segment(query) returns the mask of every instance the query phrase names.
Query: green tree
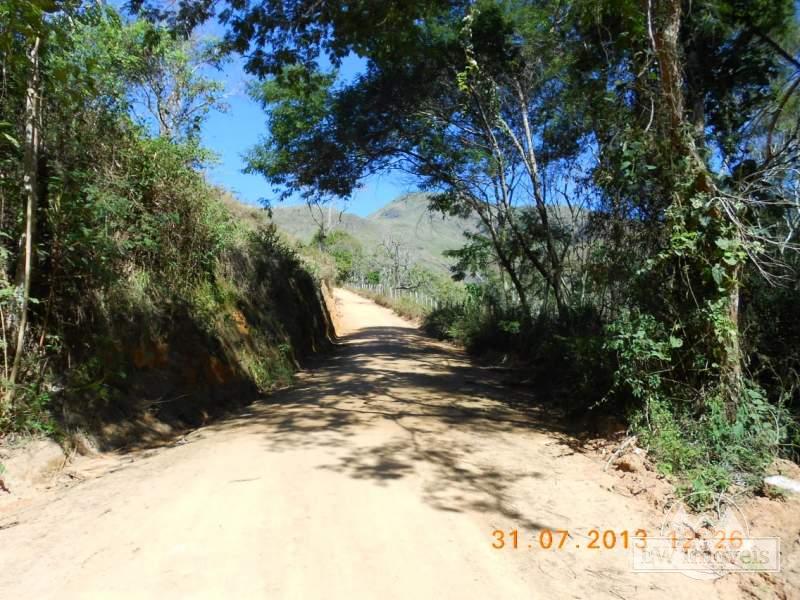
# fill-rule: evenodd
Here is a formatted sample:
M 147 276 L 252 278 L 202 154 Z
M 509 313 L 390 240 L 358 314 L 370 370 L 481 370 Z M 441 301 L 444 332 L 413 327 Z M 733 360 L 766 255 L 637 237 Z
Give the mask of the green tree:
M 88 323 L 97 323 L 105 296 L 138 268 L 149 272 L 169 290 L 188 289 L 198 277 L 208 276 L 227 232 L 226 218 L 214 211 L 210 190 L 196 169 L 211 156 L 192 140 L 198 121 L 210 105 L 172 115 L 173 135 L 154 141 L 135 120 L 134 109 L 142 83 L 143 64 L 150 76 L 169 82 L 170 90 L 194 108 L 203 102 L 195 85 L 202 87 L 203 77 L 195 71 L 190 79 L 175 76 L 174 61 L 151 62 L 153 50 L 171 57 L 184 56 L 189 46 L 147 23 L 125 23 L 114 10 L 101 5 L 15 2 L 0 3 L 0 61 L 4 75 L 0 100 L 2 158 L 0 162 L 0 259 L 0 321 L 3 361 L 0 427 L 6 428 L 8 417 L 37 404 L 46 364 L 58 369 L 62 344 L 73 343 Z M 183 61 L 187 73 L 197 65 Z

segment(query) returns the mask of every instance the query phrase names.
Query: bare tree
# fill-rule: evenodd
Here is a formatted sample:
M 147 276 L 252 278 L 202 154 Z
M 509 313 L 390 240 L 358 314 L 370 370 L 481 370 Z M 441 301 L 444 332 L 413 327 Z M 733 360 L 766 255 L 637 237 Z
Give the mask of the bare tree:
M 36 218 L 38 191 L 38 181 L 37 177 L 40 134 L 40 80 L 39 53 L 41 41 L 40 36 L 36 35 L 28 52 L 29 74 L 26 90 L 25 103 L 25 127 L 23 169 L 23 188 L 26 200 L 25 213 L 25 227 L 21 243 L 22 250 L 17 270 L 16 285 L 19 302 L 18 314 L 16 318 L 16 340 L 14 356 L 8 380 L 4 403 L 6 407 L 10 406 L 14 397 L 14 387 L 18 375 L 25 344 L 25 337 L 27 329 L 31 282 L 34 264 Z
M 391 238 L 384 238 L 379 247 L 381 255 L 381 259 L 383 274 L 382 280 L 388 280 L 391 286 L 396 289 L 407 287 L 407 277 L 412 263 L 410 251 L 402 241 Z
M 142 62 L 135 66 L 132 75 L 134 86 L 134 96 L 138 98 L 158 127 L 159 135 L 172 141 L 194 139 L 199 133 L 199 125 L 210 110 L 224 110 L 226 106 L 223 101 L 224 83 L 203 76 L 203 69 L 220 68 L 224 60 L 216 44 L 192 38 L 176 46 L 161 38 L 170 34 L 155 28 L 148 50 Z M 136 37 L 131 43 L 142 43 Z
M 531 315 L 530 287 L 523 273 L 531 270 L 540 276 L 554 299 L 559 314 L 566 318 L 569 308 L 566 270 L 589 195 L 580 193 L 580 157 L 540 160 L 538 149 L 548 118 L 540 116 L 541 98 L 552 75 L 542 57 L 527 56 L 519 68 L 493 72 L 482 65 L 472 45 L 472 12 L 466 19 L 462 33 L 467 67 L 455 75 L 458 105 L 435 101 L 421 108 L 422 115 L 451 147 L 458 149 L 453 160 L 408 151 L 413 172 L 425 174 L 432 186 L 447 191 L 441 197 L 440 208 L 475 214 L 479 219 L 500 267 L 508 276 L 525 313 Z

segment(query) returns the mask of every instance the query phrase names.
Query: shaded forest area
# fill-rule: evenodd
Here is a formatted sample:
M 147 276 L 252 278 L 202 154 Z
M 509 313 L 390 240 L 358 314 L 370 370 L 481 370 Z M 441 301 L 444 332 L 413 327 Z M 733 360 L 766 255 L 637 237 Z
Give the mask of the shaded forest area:
M 192 315 L 218 315 L 231 247 L 251 257 L 264 251 L 231 221 L 196 169 L 206 157 L 197 143 L 198 120 L 220 101 L 218 89 L 194 65 L 215 66 L 237 52 L 258 81 L 250 91 L 265 109 L 270 136 L 247 156 L 248 172 L 262 174 L 280 195 L 322 203 L 349 196 L 370 174 L 400 170 L 416 178 L 434 213 L 478 219 L 461 249 L 450 253 L 466 300 L 443 305 L 426 316 L 429 331 L 480 352 L 511 352 L 533 365 L 542 394 L 567 405 L 576 418 L 601 410 L 627 415 L 631 429 L 665 472 L 702 497 L 731 487 L 758 488 L 764 468 L 776 455 L 798 456 L 800 401 L 800 280 L 798 276 L 800 77 L 798 18 L 793 0 L 503 0 L 328 1 L 274 0 L 252 3 L 200 0 L 171 5 L 136 0 L 127 8 L 140 18 L 127 23 L 108 8 L 73 3 L 5 1 L 0 5 L 2 57 L 2 226 L 5 423 L 19 423 L 42 406 L 44 371 L 91 354 L 84 341 L 92 327 L 140 314 L 142 307 L 184 307 Z M 197 42 L 196 27 L 212 19 L 223 23 L 225 38 L 208 46 Z M 356 56 L 365 64 L 361 73 L 346 82 L 336 76 L 343 59 Z M 72 387 L 106 381 L 88 373 Z
M 250 226 L 234 216 L 235 203 L 206 181 L 201 170 L 213 156 L 199 144 L 199 129 L 209 111 L 223 109 L 223 86 L 209 75 L 227 60 L 218 40 L 177 36 L 166 24 L 126 18 L 110 7 L 94 3 L 12 2 L 0 2 L 0 350 L 0 434 L 47 434 L 62 438 L 81 429 L 98 435 L 98 443 L 117 446 L 164 429 L 160 425 L 193 426 L 289 381 L 299 358 L 325 346 L 332 331 L 318 284 L 272 228 Z

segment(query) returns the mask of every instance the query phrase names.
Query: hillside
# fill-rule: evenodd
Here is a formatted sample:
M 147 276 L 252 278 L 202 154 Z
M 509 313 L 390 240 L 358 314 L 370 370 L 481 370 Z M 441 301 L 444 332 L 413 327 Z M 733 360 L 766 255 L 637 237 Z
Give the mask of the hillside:
M 475 220 L 446 217 L 428 211 L 427 193 L 413 193 L 399 197 L 366 217 L 345 213 L 339 215 L 334 211 L 332 217 L 333 228 L 345 231 L 357 238 L 368 251 L 386 240 L 402 241 L 408 248 L 413 259 L 432 269 L 446 272 L 449 262 L 442 254 L 446 250 L 460 248 L 464 242 L 463 231 L 475 229 Z M 281 206 L 273 208 L 272 220 L 282 231 L 303 242 L 308 242 L 319 227 L 307 206 Z

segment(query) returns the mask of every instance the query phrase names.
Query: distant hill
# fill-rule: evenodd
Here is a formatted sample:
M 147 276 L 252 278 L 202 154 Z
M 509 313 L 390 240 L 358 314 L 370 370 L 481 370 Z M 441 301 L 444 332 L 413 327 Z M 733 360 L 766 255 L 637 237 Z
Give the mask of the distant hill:
M 332 228 L 347 232 L 360 241 L 365 250 L 369 251 L 385 240 L 398 240 L 405 244 L 414 260 L 429 268 L 439 271 L 447 271 L 450 261 L 441 255 L 445 250 L 456 249 L 464 245 L 465 240 L 463 234 L 465 230 L 474 230 L 477 224 L 474 220 L 451 217 L 444 218 L 428 211 L 428 195 L 423 193 L 413 193 L 399 197 L 366 217 L 332 211 Z M 279 229 L 306 244 L 317 231 L 320 213 L 316 212 L 316 221 L 307 206 L 279 206 L 273 208 L 273 221 Z M 328 219 L 327 211 L 323 209 L 323 218 Z

